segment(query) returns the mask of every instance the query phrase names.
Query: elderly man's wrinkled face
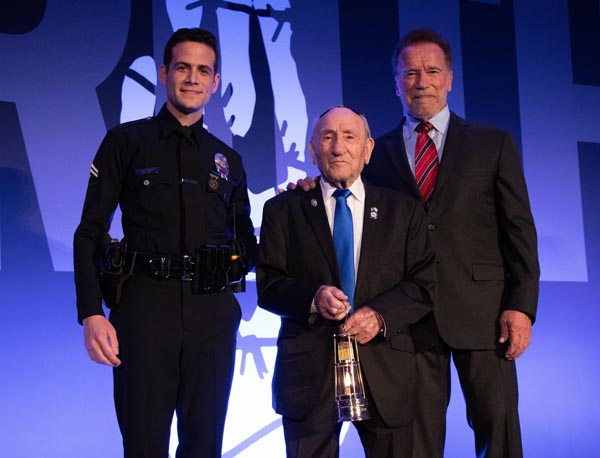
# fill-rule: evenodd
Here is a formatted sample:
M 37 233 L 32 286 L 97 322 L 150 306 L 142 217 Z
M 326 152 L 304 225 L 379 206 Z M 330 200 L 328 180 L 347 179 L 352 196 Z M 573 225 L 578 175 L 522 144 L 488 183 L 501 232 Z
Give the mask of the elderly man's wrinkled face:
M 374 145 L 374 140 L 368 136 L 365 123 L 361 117 L 350 109 L 343 107 L 336 107 L 327 112 L 318 122 L 314 129 L 309 148 L 313 159 L 313 163 L 317 165 L 323 177 L 335 187 L 347 188 L 358 178 L 364 167 L 369 162 Z
M 453 76 L 452 71 L 448 66 L 444 53 L 438 45 L 433 43 L 419 43 L 406 47 L 400 54 L 395 76 L 396 92 L 403 104 L 405 112 L 418 119 L 427 120 L 441 111 L 447 105 L 447 95 L 452 89 L 452 82 Z

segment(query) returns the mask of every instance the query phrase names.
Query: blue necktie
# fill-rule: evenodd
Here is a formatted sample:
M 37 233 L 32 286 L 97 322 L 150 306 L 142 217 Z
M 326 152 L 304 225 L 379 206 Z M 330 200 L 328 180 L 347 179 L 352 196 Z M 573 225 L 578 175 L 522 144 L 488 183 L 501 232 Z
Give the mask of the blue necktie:
M 346 200 L 351 194 L 350 189 L 338 189 L 332 194 L 336 201 L 333 232 L 333 237 L 335 248 L 341 279 L 343 292 L 348 296 L 348 300 L 351 306 L 350 314 L 353 310 L 355 285 L 353 228 L 352 215 Z

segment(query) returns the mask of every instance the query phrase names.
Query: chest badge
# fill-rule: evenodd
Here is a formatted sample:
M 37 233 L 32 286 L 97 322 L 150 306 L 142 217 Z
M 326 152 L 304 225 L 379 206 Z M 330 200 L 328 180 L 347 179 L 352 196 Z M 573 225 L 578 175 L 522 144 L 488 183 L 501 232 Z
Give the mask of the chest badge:
M 228 178 L 229 170 L 229 166 L 227 158 L 224 154 L 220 153 L 216 153 L 214 157 L 215 166 L 219 176 L 227 181 Z

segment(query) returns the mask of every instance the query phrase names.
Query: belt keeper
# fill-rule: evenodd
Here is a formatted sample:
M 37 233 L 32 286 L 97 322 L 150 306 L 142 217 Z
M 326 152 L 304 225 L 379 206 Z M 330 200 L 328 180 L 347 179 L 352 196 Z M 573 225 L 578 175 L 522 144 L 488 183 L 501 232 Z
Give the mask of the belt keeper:
M 192 281 L 193 279 L 194 267 L 195 263 L 193 257 L 188 255 L 184 255 L 182 261 L 182 270 L 181 281 Z

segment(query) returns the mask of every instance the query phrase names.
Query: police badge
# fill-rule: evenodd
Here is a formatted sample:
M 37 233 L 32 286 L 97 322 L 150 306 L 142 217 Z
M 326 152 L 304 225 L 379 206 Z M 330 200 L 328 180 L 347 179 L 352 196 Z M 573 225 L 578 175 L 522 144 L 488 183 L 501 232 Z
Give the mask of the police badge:
M 216 169 L 220 177 L 226 180 L 228 179 L 229 167 L 227 159 L 225 155 L 221 153 L 216 153 L 214 158 Z

